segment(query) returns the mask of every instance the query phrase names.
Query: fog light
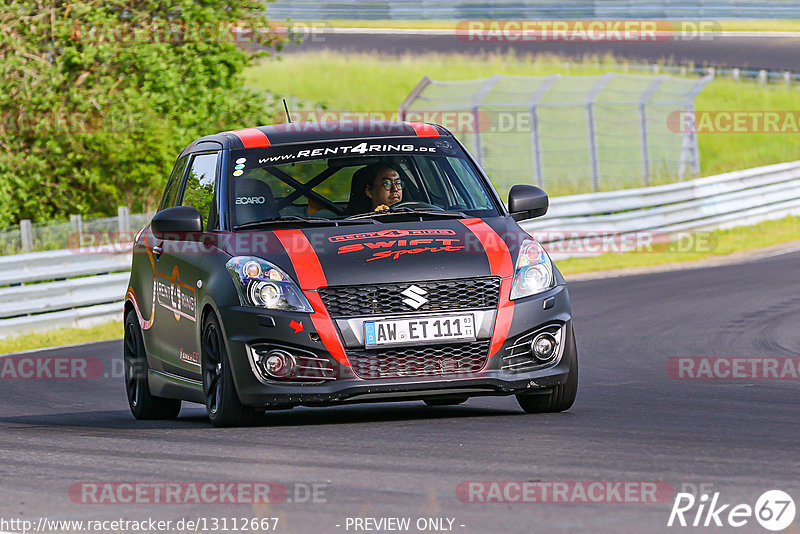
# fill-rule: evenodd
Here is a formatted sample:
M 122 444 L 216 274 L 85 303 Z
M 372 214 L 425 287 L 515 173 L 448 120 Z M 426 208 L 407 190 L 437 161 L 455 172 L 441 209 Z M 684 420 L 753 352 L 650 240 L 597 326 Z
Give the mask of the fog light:
M 549 333 L 542 333 L 535 337 L 531 344 L 531 351 L 536 358 L 541 361 L 547 361 L 551 359 L 555 356 L 558 343 L 555 337 Z
M 295 365 L 295 361 L 292 355 L 287 352 L 279 350 L 272 350 L 262 357 L 260 361 L 262 367 L 267 374 L 272 377 L 281 379 L 289 377 L 294 373 Z

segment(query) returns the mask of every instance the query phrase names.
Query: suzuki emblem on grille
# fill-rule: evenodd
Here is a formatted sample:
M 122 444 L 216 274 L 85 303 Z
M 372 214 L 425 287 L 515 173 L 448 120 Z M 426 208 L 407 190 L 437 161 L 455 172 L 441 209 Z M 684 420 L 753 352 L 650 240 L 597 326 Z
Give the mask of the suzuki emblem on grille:
M 400 293 L 407 298 L 403 299 L 403 303 L 415 309 L 418 309 L 429 301 L 424 296 L 428 292 L 416 285 L 412 285 Z

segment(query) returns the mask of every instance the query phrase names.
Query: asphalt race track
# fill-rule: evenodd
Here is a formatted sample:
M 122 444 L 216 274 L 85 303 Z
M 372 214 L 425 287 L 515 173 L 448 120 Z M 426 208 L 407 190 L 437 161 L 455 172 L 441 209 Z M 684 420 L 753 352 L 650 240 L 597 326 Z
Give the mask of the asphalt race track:
M 715 36 L 700 40 L 671 40 L 655 42 L 615 41 L 586 42 L 572 41 L 550 41 L 540 42 L 528 41 L 504 42 L 468 41 L 454 35 L 398 34 L 312 33 L 300 44 L 287 47 L 287 52 L 299 51 L 304 52 L 321 49 L 329 49 L 344 52 L 376 52 L 393 55 L 435 52 L 448 53 L 473 54 L 514 51 L 519 54 L 536 54 L 549 53 L 578 58 L 588 55 L 599 55 L 612 54 L 617 57 L 645 63 L 664 61 L 681 64 L 692 62 L 700 66 L 704 65 L 742 67 L 757 69 L 800 70 L 800 36 L 739 36 L 735 35 Z
M 0 500 L 5 518 L 56 519 L 280 517 L 277 533 L 345 532 L 346 517 L 442 517 L 454 519 L 452 531 L 467 533 L 603 532 L 622 533 L 693 531 L 666 527 L 673 497 L 658 503 L 464 503 L 457 497 L 456 488 L 465 481 L 662 481 L 677 492 L 686 484 L 711 484 L 722 502 L 754 504 L 761 492 L 777 488 L 800 497 L 799 459 L 800 413 L 798 380 L 675 380 L 666 373 L 669 358 L 693 356 L 800 357 L 800 253 L 795 252 L 741 264 L 570 284 L 582 370 L 578 401 L 567 414 L 524 416 L 513 398 L 477 398 L 460 407 L 425 407 L 421 402 L 363 405 L 271 413 L 265 425 L 251 428 L 213 429 L 198 406 L 186 406 L 177 422 L 135 422 L 128 411 L 121 377 L 80 380 L 0 379 Z M 297 501 L 293 484 L 324 484 L 324 502 L 257 505 L 84 504 L 68 494 L 76 482 L 120 482 L 277 481 L 289 488 L 289 500 Z M 122 342 L 107 342 L 30 354 L 38 359 L 62 356 L 101 358 L 107 374 L 118 370 Z M 753 519 L 737 532 L 764 532 Z

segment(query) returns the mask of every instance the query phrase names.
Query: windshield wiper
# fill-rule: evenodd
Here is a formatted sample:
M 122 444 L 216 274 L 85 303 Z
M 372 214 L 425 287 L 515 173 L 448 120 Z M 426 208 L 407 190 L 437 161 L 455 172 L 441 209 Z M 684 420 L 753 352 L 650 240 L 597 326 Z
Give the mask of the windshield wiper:
M 233 230 L 241 230 L 261 228 L 275 225 L 286 224 L 293 224 L 330 225 L 337 226 L 358 223 L 375 223 L 378 221 L 364 220 L 353 221 L 345 219 L 337 219 L 306 217 L 294 215 L 287 215 L 276 218 L 250 222 L 235 226 Z
M 429 208 L 421 208 L 402 207 L 398 208 L 391 208 L 388 210 L 373 212 L 368 212 L 347 217 L 345 220 L 360 220 L 391 215 L 404 215 L 427 216 L 434 216 L 448 218 L 467 218 L 467 215 L 461 212 L 452 212 L 428 209 Z

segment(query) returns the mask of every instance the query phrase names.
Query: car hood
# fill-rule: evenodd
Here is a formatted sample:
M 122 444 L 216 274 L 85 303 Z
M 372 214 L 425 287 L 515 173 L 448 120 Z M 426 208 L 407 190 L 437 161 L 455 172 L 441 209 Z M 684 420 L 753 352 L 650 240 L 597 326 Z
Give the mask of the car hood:
M 307 291 L 318 287 L 450 279 L 485 276 L 511 277 L 520 242 L 529 236 L 509 217 L 497 217 L 489 219 L 439 219 L 422 221 L 317 227 L 311 226 L 297 229 L 245 232 L 249 239 L 236 239 L 228 250 L 229 254 L 259 256 L 273 263 L 291 275 Z

